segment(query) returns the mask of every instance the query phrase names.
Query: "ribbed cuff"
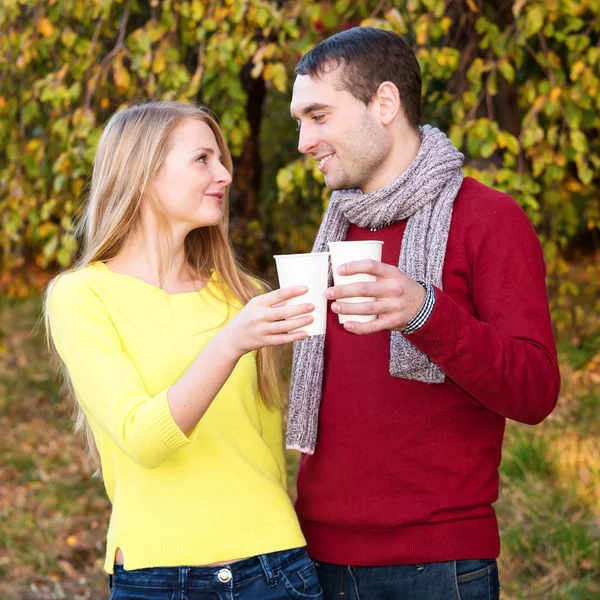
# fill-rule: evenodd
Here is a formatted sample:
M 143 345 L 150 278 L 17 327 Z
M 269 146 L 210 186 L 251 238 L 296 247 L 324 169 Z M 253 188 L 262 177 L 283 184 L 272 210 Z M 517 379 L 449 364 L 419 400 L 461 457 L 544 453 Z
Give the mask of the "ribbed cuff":
M 163 441 L 170 449 L 175 450 L 184 445 L 195 440 L 196 436 L 196 427 L 187 437 L 180 429 L 173 419 L 168 402 L 168 390 L 171 388 L 167 388 L 156 396 L 152 401 L 156 401 L 156 425 Z
M 416 348 L 430 357 L 433 362 L 439 365 L 439 359 L 457 351 L 461 339 L 464 311 L 446 294 L 439 288 L 433 286 L 436 299 L 433 309 L 427 321 L 410 335 L 410 341 Z

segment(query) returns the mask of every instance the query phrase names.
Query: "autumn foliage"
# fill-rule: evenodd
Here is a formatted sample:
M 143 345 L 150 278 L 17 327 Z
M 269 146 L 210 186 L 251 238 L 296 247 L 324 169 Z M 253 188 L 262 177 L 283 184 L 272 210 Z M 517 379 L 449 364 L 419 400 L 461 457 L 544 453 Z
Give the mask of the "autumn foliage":
M 423 71 L 424 120 L 443 128 L 466 156 L 467 173 L 514 196 L 525 209 L 542 239 L 550 274 L 549 281 L 555 320 L 560 325 L 578 320 L 568 298 L 598 290 L 593 267 L 581 283 L 564 278 L 568 254 L 597 237 L 600 224 L 600 16 L 600 0 L 518 0 L 501 4 L 470 0 L 349 1 L 274 0 L 49 0 L 45 2 L 3 0 L 0 10 L 0 284 L 13 295 L 24 295 L 44 272 L 69 265 L 76 249 L 75 226 L 102 123 L 118 108 L 152 98 L 207 102 L 217 114 L 236 158 L 232 234 L 237 245 L 256 268 L 266 268 L 274 251 L 308 251 L 328 196 L 315 165 L 297 154 L 295 128 L 288 109 L 294 66 L 303 52 L 331 33 L 360 24 L 391 29 L 407 37 L 414 48 Z

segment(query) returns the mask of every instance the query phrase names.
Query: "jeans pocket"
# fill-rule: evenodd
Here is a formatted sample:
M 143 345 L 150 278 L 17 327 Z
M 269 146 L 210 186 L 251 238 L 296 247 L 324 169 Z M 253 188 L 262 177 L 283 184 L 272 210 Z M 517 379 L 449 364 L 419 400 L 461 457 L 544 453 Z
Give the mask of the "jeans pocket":
M 479 559 L 477 560 L 467 560 L 455 561 L 455 578 L 456 588 L 455 588 L 457 600 L 499 600 L 500 592 L 497 561 L 492 559 Z
M 314 565 L 307 555 L 306 560 L 293 563 L 288 566 L 284 567 L 280 570 L 280 575 L 286 591 L 289 596 L 295 600 L 321 600 L 323 597 L 316 570 Z
M 119 584 L 115 584 L 112 588 L 109 600 L 175 600 L 178 596 L 178 592 L 163 588 L 155 588 L 140 586 L 131 586 Z

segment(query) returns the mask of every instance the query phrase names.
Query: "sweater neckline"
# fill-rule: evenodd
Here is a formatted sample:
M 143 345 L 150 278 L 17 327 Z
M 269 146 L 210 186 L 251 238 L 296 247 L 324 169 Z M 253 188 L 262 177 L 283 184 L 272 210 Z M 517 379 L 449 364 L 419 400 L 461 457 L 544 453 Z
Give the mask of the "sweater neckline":
M 91 264 L 110 275 L 125 281 L 129 281 L 156 293 L 159 293 L 164 295 L 170 299 L 177 298 L 185 299 L 194 298 L 204 294 L 208 286 L 211 282 L 216 283 L 217 279 L 215 269 L 210 269 L 211 277 L 202 288 L 196 291 L 172 293 L 134 276 L 120 273 L 114 271 L 103 262 L 97 261 Z

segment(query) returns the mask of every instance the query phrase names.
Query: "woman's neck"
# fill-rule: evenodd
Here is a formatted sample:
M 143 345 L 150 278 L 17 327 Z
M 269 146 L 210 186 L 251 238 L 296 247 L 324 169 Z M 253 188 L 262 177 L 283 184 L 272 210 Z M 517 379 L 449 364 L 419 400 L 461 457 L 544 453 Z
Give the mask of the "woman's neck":
M 179 241 L 173 240 L 173 251 L 171 265 L 163 265 L 164 257 L 158 233 L 145 232 L 141 229 L 132 233 L 122 249 L 117 256 L 105 263 L 115 272 L 135 277 L 152 285 L 161 288 L 170 293 L 180 293 L 200 290 L 206 282 L 202 280 L 190 279 L 183 240 Z M 161 280 L 161 268 L 165 269 L 163 282 Z

